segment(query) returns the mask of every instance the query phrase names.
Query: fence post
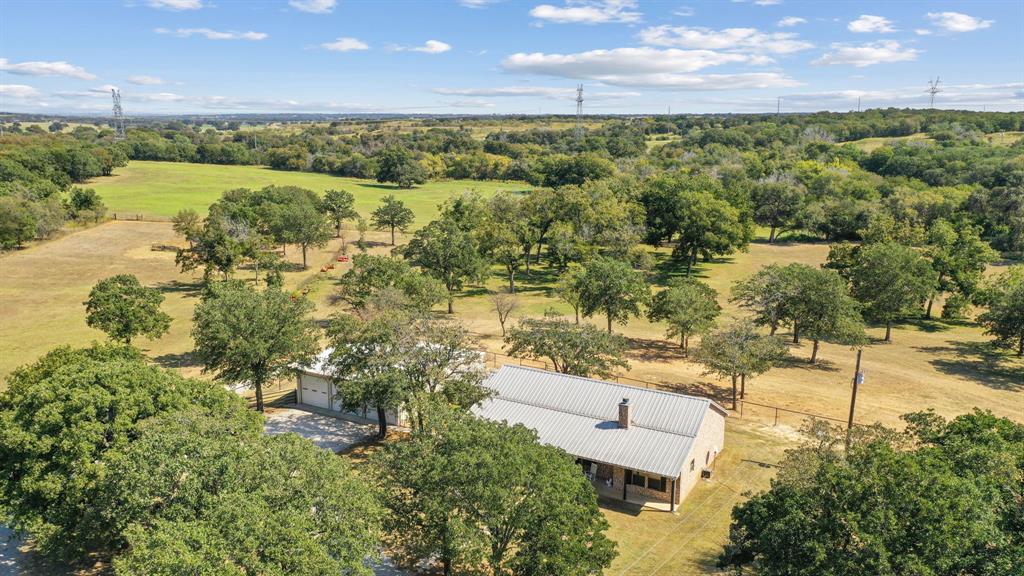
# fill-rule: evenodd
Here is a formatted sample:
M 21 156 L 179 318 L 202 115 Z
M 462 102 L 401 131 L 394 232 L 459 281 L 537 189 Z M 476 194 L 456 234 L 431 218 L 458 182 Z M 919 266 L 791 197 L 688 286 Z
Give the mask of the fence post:
M 778 420 L 779 409 L 777 406 L 775 409 L 775 420 L 773 426 L 777 426 Z

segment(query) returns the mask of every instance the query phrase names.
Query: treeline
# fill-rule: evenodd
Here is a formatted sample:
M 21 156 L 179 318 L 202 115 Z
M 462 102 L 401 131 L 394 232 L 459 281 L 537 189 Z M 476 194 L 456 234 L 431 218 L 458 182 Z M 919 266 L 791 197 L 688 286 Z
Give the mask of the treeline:
M 128 157 L 121 148 L 100 143 L 55 136 L 6 136 L 0 149 L 0 248 L 7 249 L 20 246 L 26 241 L 47 238 L 59 230 L 68 219 L 94 223 L 104 216 L 106 209 L 94 190 L 73 186 L 97 176 L 109 175 L 115 167 L 127 165 Z

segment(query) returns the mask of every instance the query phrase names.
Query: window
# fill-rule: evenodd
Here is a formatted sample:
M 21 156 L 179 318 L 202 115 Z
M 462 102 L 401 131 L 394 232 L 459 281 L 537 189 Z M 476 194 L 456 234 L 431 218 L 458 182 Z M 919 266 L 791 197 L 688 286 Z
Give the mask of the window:
M 641 474 L 627 470 L 626 473 L 626 480 L 627 484 L 631 484 L 636 486 L 643 487 L 646 485 L 646 477 Z
M 666 478 L 662 477 L 656 478 L 651 477 L 647 479 L 647 487 L 652 490 L 655 490 L 660 492 L 664 492 L 668 489 L 666 488 L 667 482 Z

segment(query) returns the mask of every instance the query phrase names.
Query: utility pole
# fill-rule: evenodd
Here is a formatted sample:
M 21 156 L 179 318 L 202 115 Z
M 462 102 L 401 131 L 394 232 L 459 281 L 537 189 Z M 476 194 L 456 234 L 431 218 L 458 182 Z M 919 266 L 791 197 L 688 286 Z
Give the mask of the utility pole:
M 777 97 L 777 110 L 776 115 L 778 119 L 781 115 L 781 97 Z
M 582 139 L 583 131 L 582 122 L 583 104 L 584 100 L 583 95 L 583 85 L 579 84 L 577 88 L 576 106 L 576 116 L 575 137 L 578 143 Z
M 857 110 L 858 113 L 861 112 L 861 98 L 859 95 L 858 99 Z
M 934 108 L 935 95 L 942 91 L 939 87 L 941 78 L 937 77 L 933 80 L 928 80 L 929 88 L 925 91 L 930 94 L 930 108 Z
M 855 371 L 852 390 L 850 407 L 845 445 L 847 451 L 849 450 L 850 444 L 852 427 L 854 422 L 854 417 L 858 386 L 863 383 L 863 375 L 860 370 L 861 363 L 862 349 L 858 348 L 857 353 Z

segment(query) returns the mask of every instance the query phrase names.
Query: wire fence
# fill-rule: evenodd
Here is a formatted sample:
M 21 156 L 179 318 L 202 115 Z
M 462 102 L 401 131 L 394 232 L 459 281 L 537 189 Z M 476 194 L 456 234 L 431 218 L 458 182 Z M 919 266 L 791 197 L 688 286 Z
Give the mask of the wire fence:
M 116 212 L 110 214 L 110 219 L 116 221 L 128 221 L 151 222 L 171 222 L 172 218 L 166 217 L 154 216 L 149 214 Z
M 697 386 L 680 383 L 656 382 L 620 375 L 602 379 L 622 384 L 685 394 L 710 399 L 729 411 L 735 417 L 756 421 L 773 426 L 786 426 L 796 429 L 803 425 L 806 420 L 822 420 L 847 425 L 846 419 L 767 404 L 738 399 L 736 407 L 731 410 L 731 392 L 720 389 L 709 391 L 706 386 Z M 549 370 L 553 370 L 553 365 L 548 361 L 514 357 L 500 352 L 483 350 L 486 365 L 495 369 L 503 365 L 515 365 Z

